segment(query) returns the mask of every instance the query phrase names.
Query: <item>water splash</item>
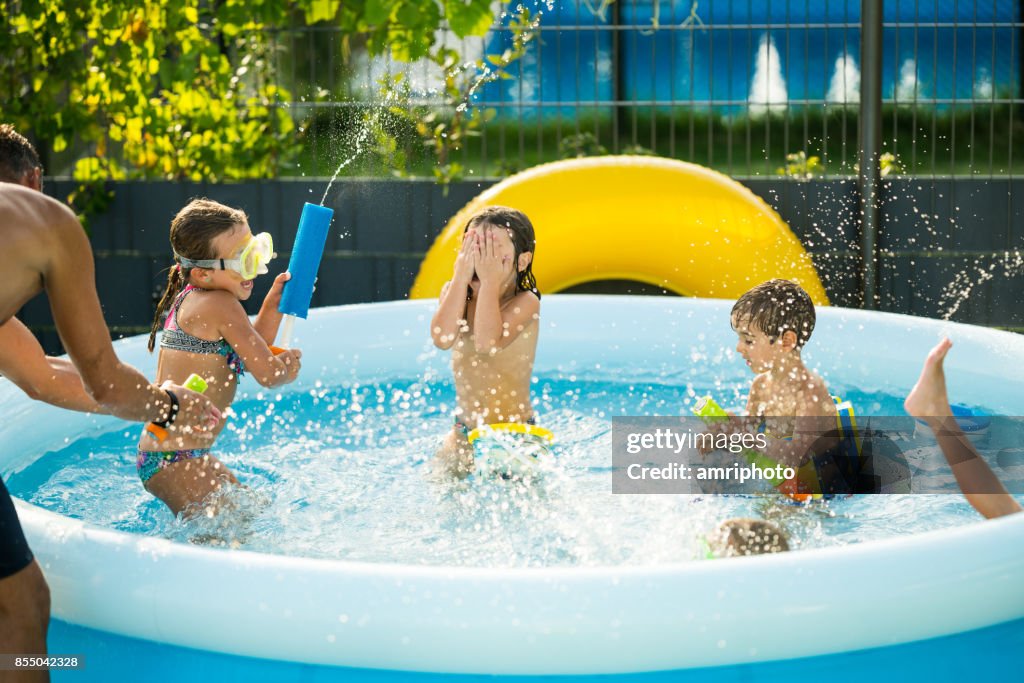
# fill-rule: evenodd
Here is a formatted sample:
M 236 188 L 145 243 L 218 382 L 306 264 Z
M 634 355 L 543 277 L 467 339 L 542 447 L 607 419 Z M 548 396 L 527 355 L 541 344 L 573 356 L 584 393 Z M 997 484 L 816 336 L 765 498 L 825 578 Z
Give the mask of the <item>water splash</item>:
M 835 61 L 833 73 L 825 98 L 827 102 L 841 104 L 855 104 L 859 103 L 861 75 L 854 56 L 844 51 Z
M 788 102 L 788 95 L 787 88 L 782 70 L 782 64 L 779 52 L 769 34 L 765 33 L 760 39 L 755 63 L 755 67 L 748 99 L 750 116 L 759 116 L 784 109 Z
M 366 142 L 372 132 L 376 129 L 381 113 L 388 104 L 390 96 L 373 110 L 373 114 L 367 119 L 363 121 L 357 133 L 354 141 L 355 149 L 348 157 L 342 160 L 330 180 L 321 199 L 320 205 L 323 206 L 333 184 L 343 169 L 349 165 L 362 154 Z
M 978 258 L 968 267 L 957 273 L 952 280 L 943 290 L 939 298 L 939 305 L 942 310 L 941 319 L 950 320 L 964 302 L 970 299 L 975 289 L 984 283 L 999 277 L 1010 278 L 1024 274 L 1024 253 L 1018 250 L 999 252 L 986 266 L 982 258 Z
M 464 112 L 468 109 L 470 101 L 479 88 L 488 83 L 495 81 L 501 77 L 501 69 L 491 69 L 483 60 L 479 62 L 468 62 L 463 65 L 463 69 L 472 68 L 479 68 L 467 91 L 463 101 L 455 108 L 459 113 Z M 545 10 L 540 8 L 526 25 L 520 28 L 517 38 L 529 42 L 529 35 L 538 29 Z M 523 89 L 522 99 L 527 101 L 533 98 L 538 85 L 528 78 L 521 78 L 517 86 Z M 529 67 L 536 64 L 537 56 L 527 50 L 522 57 L 524 74 L 534 73 L 535 69 Z M 498 19 L 499 24 L 503 23 L 511 15 L 506 11 L 501 13 Z M 553 2 L 545 5 L 548 11 L 553 10 Z M 515 9 L 517 13 L 522 11 L 522 4 Z
M 787 527 L 797 547 L 840 545 L 968 522 L 972 517 L 954 518 L 967 505 L 957 496 L 884 496 L 856 506 L 858 524 L 844 514 L 814 522 L 788 505 L 768 511 L 756 497 L 620 496 L 610 491 L 612 415 L 663 415 L 678 412 L 689 396 L 715 393 L 731 406 L 749 388 L 749 374 L 724 349 L 690 350 L 702 362 L 682 369 L 676 359 L 642 368 L 603 369 L 590 376 L 538 374 L 534 399 L 545 424 L 558 434 L 556 468 L 534 484 L 490 478 L 436 482 L 426 473 L 444 433 L 451 430 L 449 411 L 456 397 L 449 380 L 344 381 L 266 397 L 245 396 L 235 405 L 240 417 L 217 442 L 227 464 L 249 488 L 231 487 L 217 503 L 232 509 L 179 521 L 140 487 L 122 430 L 87 436 L 39 460 L 9 479 L 12 493 L 51 510 L 103 526 L 181 541 L 297 556 L 389 563 L 497 567 L 646 565 L 685 562 L 696 557 L 690 542 L 728 517 L 770 517 Z M 904 397 L 842 385 L 842 394 L 869 414 L 895 414 Z M 891 516 L 899 511 L 915 525 L 894 531 Z

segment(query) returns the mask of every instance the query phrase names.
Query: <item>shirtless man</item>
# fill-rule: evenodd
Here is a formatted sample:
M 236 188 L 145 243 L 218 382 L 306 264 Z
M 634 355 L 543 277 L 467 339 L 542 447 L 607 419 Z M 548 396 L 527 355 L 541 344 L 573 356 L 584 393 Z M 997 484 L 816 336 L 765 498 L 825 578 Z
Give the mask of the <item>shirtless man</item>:
M 41 291 L 47 291 L 56 326 L 84 388 L 97 409 L 130 421 L 164 423 L 172 430 L 206 432 L 218 423 L 221 414 L 206 398 L 175 384 L 152 385 L 138 370 L 120 363 L 114 351 L 96 293 L 92 250 L 79 222 L 68 208 L 34 190 L 11 183 L 0 183 L 0 265 L 6 277 L 0 292 L 0 325 L 7 324 L 23 305 Z M 0 482 L 0 651 L 12 654 L 40 654 L 46 652 L 46 633 L 49 615 L 49 594 L 44 578 L 27 545 L 7 489 Z M 47 680 L 47 672 L 24 672 L 20 680 Z
M 78 371 L 68 359 L 48 356 L 30 330 L 14 316 L 0 326 L 0 375 L 10 380 L 26 393 L 30 398 L 68 409 L 85 412 L 101 412 L 101 408 L 85 389 Z M 42 192 L 42 168 L 36 149 L 9 124 L 0 124 L 0 182 L 14 183 Z

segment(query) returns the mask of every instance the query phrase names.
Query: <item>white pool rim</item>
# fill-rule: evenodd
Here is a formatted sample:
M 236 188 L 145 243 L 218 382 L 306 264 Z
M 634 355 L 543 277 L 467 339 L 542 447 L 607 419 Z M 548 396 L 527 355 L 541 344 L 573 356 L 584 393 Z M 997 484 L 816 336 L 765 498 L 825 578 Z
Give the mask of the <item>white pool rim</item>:
M 68 622 L 123 635 L 225 653 L 299 662 L 427 672 L 513 674 L 587 674 L 650 671 L 787 659 L 889 645 L 962 632 L 1024 617 L 1024 515 L 850 546 L 708 562 L 640 567 L 513 569 L 371 564 L 202 548 L 104 529 L 16 500 L 19 517 L 51 586 L 54 616 Z M 943 333 L 955 338 L 948 373 L 964 378 L 957 388 L 959 402 L 981 402 L 1021 415 L 1024 337 L 970 326 L 833 308 L 821 310 L 812 343 L 853 384 L 896 391 L 911 386 L 926 352 Z M 705 348 L 709 357 L 736 344 L 727 322 L 730 302 L 681 299 L 545 296 L 539 372 L 671 361 L 690 362 Z M 306 375 L 298 389 L 354 378 L 406 377 L 445 372 L 445 356 L 431 352 L 424 338 L 433 302 L 405 302 L 317 309 L 299 331 Z M 113 419 L 71 414 L 30 403 L 10 386 L 0 387 L 0 409 L 13 418 L 0 431 L 7 448 L 0 461 L 5 477 L 79 434 L 112 427 Z M 118 354 L 152 374 L 142 339 L 118 343 Z

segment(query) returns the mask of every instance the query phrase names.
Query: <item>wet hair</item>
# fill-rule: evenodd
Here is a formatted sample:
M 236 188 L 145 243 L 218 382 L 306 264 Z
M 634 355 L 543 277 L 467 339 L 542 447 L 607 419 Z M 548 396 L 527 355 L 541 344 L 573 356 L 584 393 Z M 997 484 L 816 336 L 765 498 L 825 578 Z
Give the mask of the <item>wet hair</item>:
M 790 551 L 787 535 L 780 526 L 764 520 L 747 518 L 736 518 L 723 521 L 709 537 L 711 547 L 717 557 L 729 557 L 776 553 Z
M 767 335 L 772 343 L 783 336 L 786 331 L 792 331 L 797 335 L 796 347 L 801 348 L 810 338 L 815 325 L 816 317 L 814 305 L 806 291 L 794 282 L 781 279 L 772 279 L 754 287 L 741 296 L 731 310 L 731 323 L 734 329 L 738 321 L 745 321 Z
M 20 184 L 28 173 L 37 168 L 41 169 L 42 165 L 36 150 L 30 142 L 16 131 L 11 124 L 0 124 L 0 181 Z
M 176 256 L 194 260 L 216 259 L 212 243 L 214 239 L 239 224 L 247 222 L 247 216 L 244 212 L 205 198 L 193 200 L 177 213 L 170 225 L 170 244 Z M 156 334 L 162 322 L 162 316 L 171 306 L 188 281 L 192 269 L 177 264 L 170 269 L 166 287 L 155 312 L 148 344 L 149 351 L 154 351 Z
M 492 206 L 484 209 L 471 217 L 464 230 L 464 235 L 470 228 L 481 225 L 488 225 L 507 229 L 512 240 L 515 252 L 515 265 L 517 271 L 515 292 L 532 291 L 539 299 L 541 295 L 538 288 L 535 276 L 532 271 L 533 257 L 523 271 L 518 271 L 519 256 L 527 251 L 535 255 L 536 241 L 534 228 L 528 217 L 519 210 L 503 206 Z

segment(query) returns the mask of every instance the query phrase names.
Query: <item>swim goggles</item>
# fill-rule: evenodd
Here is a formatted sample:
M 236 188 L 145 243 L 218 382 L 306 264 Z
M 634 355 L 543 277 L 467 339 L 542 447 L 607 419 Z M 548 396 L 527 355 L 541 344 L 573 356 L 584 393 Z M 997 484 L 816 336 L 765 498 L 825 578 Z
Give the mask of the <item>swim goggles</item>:
M 232 259 L 210 259 L 198 260 L 188 259 L 177 254 L 175 256 L 183 268 L 205 268 L 236 271 L 245 279 L 252 279 L 257 276 L 268 272 L 266 265 L 274 256 L 272 236 L 268 233 L 264 232 L 253 236 L 241 252 L 238 258 Z

